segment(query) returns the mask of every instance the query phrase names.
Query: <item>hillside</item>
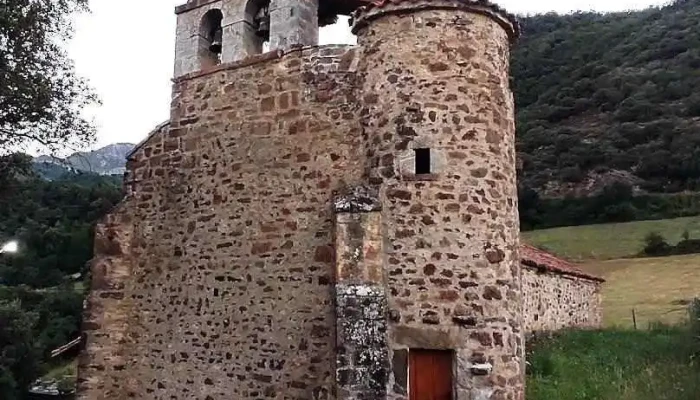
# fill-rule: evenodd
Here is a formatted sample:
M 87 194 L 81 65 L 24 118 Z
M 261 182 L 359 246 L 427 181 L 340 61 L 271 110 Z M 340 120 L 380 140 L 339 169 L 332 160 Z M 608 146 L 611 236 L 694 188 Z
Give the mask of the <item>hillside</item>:
M 513 55 L 513 86 L 518 108 L 518 132 L 522 185 L 537 190 L 542 196 L 588 195 L 613 182 L 626 182 L 638 190 L 656 193 L 700 190 L 700 28 L 700 0 L 684 0 L 667 7 L 636 12 L 607 14 L 583 13 L 562 16 L 552 14 L 523 18 L 524 36 Z
M 23 388 L 39 376 L 55 367 L 55 361 L 49 361 L 50 351 L 76 338 L 79 334 L 84 285 L 80 280 L 84 278 L 93 252 L 93 229 L 95 222 L 115 206 L 122 196 L 119 180 L 92 174 L 77 174 L 50 181 L 27 174 L 9 174 L 0 183 L 0 244 L 12 239 L 19 242 L 19 251 L 14 254 L 0 254 L 0 399 L 19 399 Z

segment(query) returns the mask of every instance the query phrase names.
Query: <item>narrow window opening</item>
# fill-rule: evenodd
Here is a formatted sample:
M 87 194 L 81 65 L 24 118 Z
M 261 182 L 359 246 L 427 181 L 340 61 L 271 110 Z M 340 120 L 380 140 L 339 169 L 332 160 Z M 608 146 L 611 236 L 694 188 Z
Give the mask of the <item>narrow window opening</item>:
M 431 168 L 431 153 L 430 149 L 424 148 L 420 149 L 415 149 L 415 175 L 424 175 L 432 173 Z

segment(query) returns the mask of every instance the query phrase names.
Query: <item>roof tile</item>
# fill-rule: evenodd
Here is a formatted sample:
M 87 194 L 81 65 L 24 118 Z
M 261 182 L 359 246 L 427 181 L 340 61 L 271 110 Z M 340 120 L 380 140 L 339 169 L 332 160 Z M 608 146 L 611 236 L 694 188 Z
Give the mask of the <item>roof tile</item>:
M 543 269 L 550 272 L 573 276 L 600 282 L 604 282 L 604 279 L 584 272 L 573 264 L 544 251 L 526 244 L 521 244 L 520 251 L 521 261 L 524 265 L 535 268 Z

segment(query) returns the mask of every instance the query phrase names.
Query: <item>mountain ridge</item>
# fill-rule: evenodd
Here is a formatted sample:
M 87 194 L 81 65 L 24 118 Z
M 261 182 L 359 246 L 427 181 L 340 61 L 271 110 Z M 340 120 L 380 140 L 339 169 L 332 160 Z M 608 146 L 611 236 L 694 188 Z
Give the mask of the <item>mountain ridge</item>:
M 60 167 L 67 171 L 89 172 L 101 175 L 122 175 L 126 170 L 125 166 L 127 154 L 132 151 L 136 145 L 131 143 L 114 143 L 95 150 L 84 152 L 76 152 L 64 158 L 60 158 L 46 155 L 35 157 L 34 160 L 35 165 L 45 168 L 51 169 L 55 167 Z

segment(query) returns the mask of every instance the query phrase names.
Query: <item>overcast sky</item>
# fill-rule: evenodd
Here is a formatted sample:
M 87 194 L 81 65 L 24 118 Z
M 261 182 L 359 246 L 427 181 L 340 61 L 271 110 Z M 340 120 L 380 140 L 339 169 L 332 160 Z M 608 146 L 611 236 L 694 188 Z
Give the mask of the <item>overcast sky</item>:
M 187 0 L 90 0 L 92 13 L 79 16 L 76 22 L 76 35 L 69 47 L 69 53 L 75 61 L 78 73 L 89 79 L 102 101 L 102 106 L 87 111 L 95 119 L 98 129 L 98 147 L 117 142 L 138 143 L 158 124 L 169 118 L 174 49 L 175 20 L 174 7 Z M 665 4 L 667 0 L 495 0 L 513 13 L 538 13 L 550 11 L 567 12 L 578 10 L 614 11 L 637 9 Z M 322 29 L 321 43 L 346 43 L 353 40 L 345 19 L 335 26 Z

